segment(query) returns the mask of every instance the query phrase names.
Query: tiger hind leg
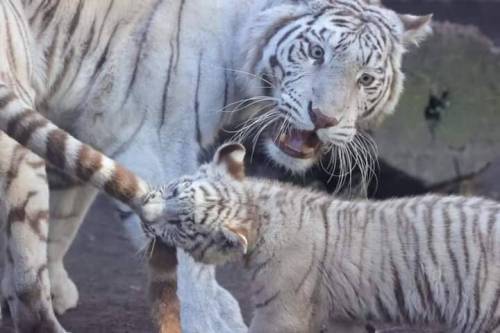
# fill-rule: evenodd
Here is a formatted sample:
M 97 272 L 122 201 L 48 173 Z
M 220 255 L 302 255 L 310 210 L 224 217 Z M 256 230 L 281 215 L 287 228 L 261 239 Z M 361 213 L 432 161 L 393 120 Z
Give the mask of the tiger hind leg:
M 1 285 L 2 295 L 7 302 L 10 314 L 17 332 L 34 332 L 61 333 L 65 331 L 58 321 L 54 313 L 51 299 L 49 274 L 47 263 L 47 250 L 49 206 L 49 194 L 44 161 L 13 141 L 5 133 L 0 132 L 0 176 L 2 180 L 2 219 L 4 223 L 4 251 L 5 255 L 4 272 Z

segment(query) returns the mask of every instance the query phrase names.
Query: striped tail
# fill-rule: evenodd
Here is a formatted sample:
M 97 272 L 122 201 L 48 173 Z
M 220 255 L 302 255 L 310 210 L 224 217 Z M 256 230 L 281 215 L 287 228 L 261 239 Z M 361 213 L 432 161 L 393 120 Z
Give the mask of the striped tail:
M 104 192 L 128 205 L 138 213 L 142 213 L 145 198 L 151 190 L 147 183 L 125 168 L 121 166 L 111 159 L 87 145 L 81 142 L 56 126 L 21 100 L 8 86 L 0 84 L 0 128 L 12 138 L 67 174 L 84 182 L 89 182 Z

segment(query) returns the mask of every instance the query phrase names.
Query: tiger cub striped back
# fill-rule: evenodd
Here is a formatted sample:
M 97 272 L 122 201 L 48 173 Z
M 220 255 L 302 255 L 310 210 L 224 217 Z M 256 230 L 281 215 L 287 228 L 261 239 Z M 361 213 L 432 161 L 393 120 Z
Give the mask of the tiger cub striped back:
M 229 143 L 218 150 L 213 162 L 200 168 L 196 174 L 180 179 L 164 189 L 168 222 L 148 225 L 148 229 L 168 243 L 182 248 L 200 262 L 219 264 L 245 255 L 256 312 L 249 332 L 317 332 L 322 321 L 329 318 L 356 321 L 376 321 L 406 323 L 441 323 L 452 332 L 500 332 L 500 203 L 480 198 L 427 196 L 383 201 L 342 201 L 325 194 L 274 182 L 244 177 L 243 160 L 245 148 Z

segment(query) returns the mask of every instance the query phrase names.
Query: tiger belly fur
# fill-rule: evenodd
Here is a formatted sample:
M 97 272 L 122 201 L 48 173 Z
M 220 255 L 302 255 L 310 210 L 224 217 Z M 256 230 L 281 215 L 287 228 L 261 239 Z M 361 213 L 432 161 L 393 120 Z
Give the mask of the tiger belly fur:
M 249 332 L 319 332 L 322 322 L 328 318 L 357 321 L 373 321 L 403 323 L 441 323 L 450 332 L 500 332 L 500 203 L 477 197 L 468 198 L 455 196 L 441 197 L 436 195 L 380 201 L 343 201 L 329 195 L 274 182 L 244 177 L 242 159 L 245 151 L 240 146 L 228 145 L 220 149 L 213 162 L 203 167 L 196 173 L 174 182 L 165 189 L 170 222 L 150 227 L 167 242 L 183 248 L 197 260 L 207 263 L 222 263 L 245 254 L 246 272 L 250 276 L 255 312 Z
M 423 39 L 430 32 L 429 17 L 399 15 L 380 6 L 379 1 L 359 0 L 323 1 L 267 0 L 208 1 L 204 0 L 5 0 L 0 3 L 0 91 L 3 103 L 0 109 L 0 129 L 70 175 L 91 183 L 133 207 L 120 206 L 122 219 L 132 225 L 139 225 L 137 213 L 147 220 L 162 213 L 161 205 L 148 196 L 149 209 L 144 209 L 142 200 L 148 189 L 146 181 L 157 185 L 196 169 L 201 148 L 212 141 L 220 128 L 226 111 L 244 122 L 251 116 L 260 116 L 247 122 L 245 135 L 261 134 L 270 158 L 296 172 L 302 172 L 316 162 L 324 150 L 336 145 L 347 145 L 356 139 L 357 126 L 376 120 L 393 111 L 402 91 L 401 60 L 407 46 Z M 216 283 L 214 267 L 196 265 L 182 250 L 179 255 L 179 291 L 184 332 L 246 332 L 237 303 L 231 295 Z M 49 233 L 66 240 L 59 246 L 49 243 L 49 257 L 58 259 L 49 265 L 49 275 L 61 277 L 51 281 L 53 290 L 63 290 L 55 299 L 64 298 L 67 289 L 73 295 L 64 307 L 54 306 L 60 314 L 77 303 L 77 293 L 63 266 L 63 258 L 96 193 L 85 186 L 51 191 L 51 198 L 62 199 L 51 208 Z M 153 314 L 161 329 L 166 331 L 167 321 L 179 306 L 172 290 L 176 283 L 174 251 L 156 248 L 150 261 Z M 289 145 L 297 137 L 314 139 L 314 154 L 302 155 L 303 151 L 312 151 L 306 141 L 290 155 L 273 141 L 281 133 Z M 82 140 L 123 164 L 143 181 L 78 140 Z M 358 63 L 359 71 L 347 70 L 353 63 Z M 249 112 L 241 112 L 240 107 L 245 101 Z M 320 45 L 323 52 L 311 54 Z

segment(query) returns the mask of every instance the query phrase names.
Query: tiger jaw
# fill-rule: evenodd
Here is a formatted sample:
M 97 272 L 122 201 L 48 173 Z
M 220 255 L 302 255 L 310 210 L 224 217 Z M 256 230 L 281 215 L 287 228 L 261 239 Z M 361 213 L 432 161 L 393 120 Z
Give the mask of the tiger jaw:
M 282 133 L 276 137 L 274 141 L 277 147 L 285 153 L 289 155 L 294 158 L 303 159 L 312 159 L 318 154 L 321 144 L 317 135 L 315 131 L 309 131 L 293 129 L 287 133 Z
M 277 129 L 268 135 L 264 142 L 264 146 L 268 156 L 278 164 L 293 172 L 301 173 L 313 167 L 319 159 L 322 145 L 315 131 L 308 131 L 295 129 L 282 133 Z
M 344 146 L 352 140 L 355 134 L 351 129 L 347 129 L 339 128 L 332 132 L 322 129 L 314 131 L 301 130 L 294 128 L 284 133 L 280 130 L 280 126 L 275 126 L 267 135 L 264 145 L 266 152 L 271 159 L 280 165 L 293 172 L 301 173 L 311 168 L 319 161 L 321 156 L 328 149 L 325 147 L 340 146 Z

